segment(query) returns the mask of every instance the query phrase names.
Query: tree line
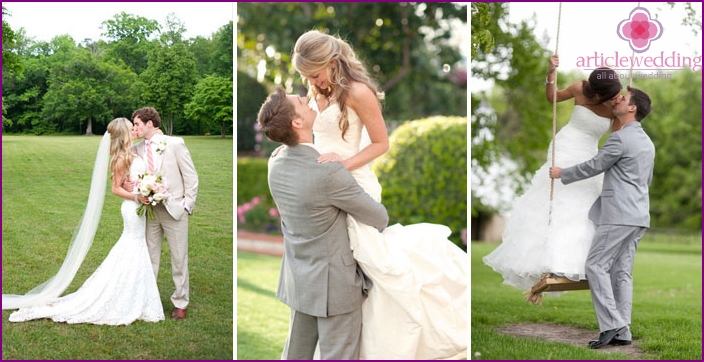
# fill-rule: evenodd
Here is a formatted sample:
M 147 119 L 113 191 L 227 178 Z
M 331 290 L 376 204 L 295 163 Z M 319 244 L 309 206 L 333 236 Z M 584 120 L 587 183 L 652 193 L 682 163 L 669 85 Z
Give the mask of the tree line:
M 233 117 L 233 21 L 225 24 L 209 37 L 199 36 L 184 40 L 185 26 L 174 14 L 170 14 L 163 25 L 154 20 L 122 12 L 102 22 L 100 35 L 108 40 L 85 39 L 78 41 L 67 35 L 58 35 L 49 41 L 36 41 L 27 35 L 25 29 L 12 29 L 3 18 L 2 88 L 2 131 L 9 133 L 44 134 L 99 134 L 104 132 L 108 122 L 117 117 L 130 118 L 133 111 L 143 106 L 152 106 L 158 110 L 162 118 L 162 127 L 166 133 L 187 135 L 218 134 L 223 137 L 232 133 Z M 10 15 L 3 6 L 3 17 Z

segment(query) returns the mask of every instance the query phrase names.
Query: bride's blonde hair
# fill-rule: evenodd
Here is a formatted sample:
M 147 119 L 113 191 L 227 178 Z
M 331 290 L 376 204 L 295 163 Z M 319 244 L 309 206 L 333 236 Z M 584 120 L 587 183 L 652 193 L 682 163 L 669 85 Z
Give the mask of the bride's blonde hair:
M 345 106 L 351 81 L 363 83 L 377 95 L 377 100 L 383 100 L 384 94 L 379 92 L 377 83 L 373 80 L 364 66 L 350 45 L 338 37 L 322 33 L 316 30 L 310 30 L 299 37 L 293 49 L 292 60 L 293 67 L 302 75 L 315 73 L 323 69 L 332 62 L 332 68 L 327 81 L 333 86 L 332 90 L 320 89 L 304 78 L 304 83 L 308 88 L 310 97 L 315 99 L 318 94 L 336 98 L 341 112 L 339 123 L 343 139 L 349 127 L 349 123 Z
M 114 177 L 115 171 L 121 171 L 122 176 L 127 175 L 132 162 L 132 151 L 131 153 L 132 141 L 130 136 L 131 130 L 131 122 L 126 118 L 120 117 L 112 120 L 107 126 L 107 130 L 110 135 L 110 155 L 111 159 L 110 163 L 111 179 Z

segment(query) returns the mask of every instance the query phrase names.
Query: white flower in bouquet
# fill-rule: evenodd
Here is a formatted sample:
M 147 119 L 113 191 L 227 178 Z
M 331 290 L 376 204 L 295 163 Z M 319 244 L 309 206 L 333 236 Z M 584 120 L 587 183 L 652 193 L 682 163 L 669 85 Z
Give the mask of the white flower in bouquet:
M 148 204 L 143 204 L 138 207 L 137 213 L 140 217 L 146 213 L 148 220 L 153 220 L 155 217 L 153 207 L 160 203 L 167 203 L 169 195 L 165 179 L 161 175 L 146 173 L 139 176 L 139 181 L 134 192 L 148 198 Z

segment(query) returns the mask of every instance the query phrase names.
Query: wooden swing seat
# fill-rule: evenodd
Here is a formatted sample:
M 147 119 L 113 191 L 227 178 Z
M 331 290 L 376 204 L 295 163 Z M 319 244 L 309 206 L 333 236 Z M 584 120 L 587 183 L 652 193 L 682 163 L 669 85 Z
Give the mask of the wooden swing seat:
M 575 281 L 562 276 L 557 276 L 553 274 L 546 274 L 531 288 L 531 292 L 535 293 L 580 290 L 589 290 L 589 285 L 588 280 L 584 279 L 584 280 Z
M 587 280 L 574 281 L 562 276 L 557 276 L 550 273 L 545 273 L 542 277 L 525 295 L 524 298 L 528 302 L 539 305 L 542 303 L 542 293 L 547 292 L 554 292 L 578 290 L 589 290 L 589 284 Z

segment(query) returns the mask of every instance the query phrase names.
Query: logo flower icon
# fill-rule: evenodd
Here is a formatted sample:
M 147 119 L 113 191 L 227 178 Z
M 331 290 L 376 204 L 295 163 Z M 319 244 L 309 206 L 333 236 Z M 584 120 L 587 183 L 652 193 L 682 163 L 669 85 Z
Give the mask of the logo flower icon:
M 617 33 L 621 39 L 629 41 L 631 49 L 638 53 L 642 53 L 648 50 L 651 42 L 661 37 L 663 30 L 661 23 L 657 19 L 652 19 L 648 10 L 642 7 L 636 7 L 630 14 L 628 18 L 621 21 L 617 27 Z

